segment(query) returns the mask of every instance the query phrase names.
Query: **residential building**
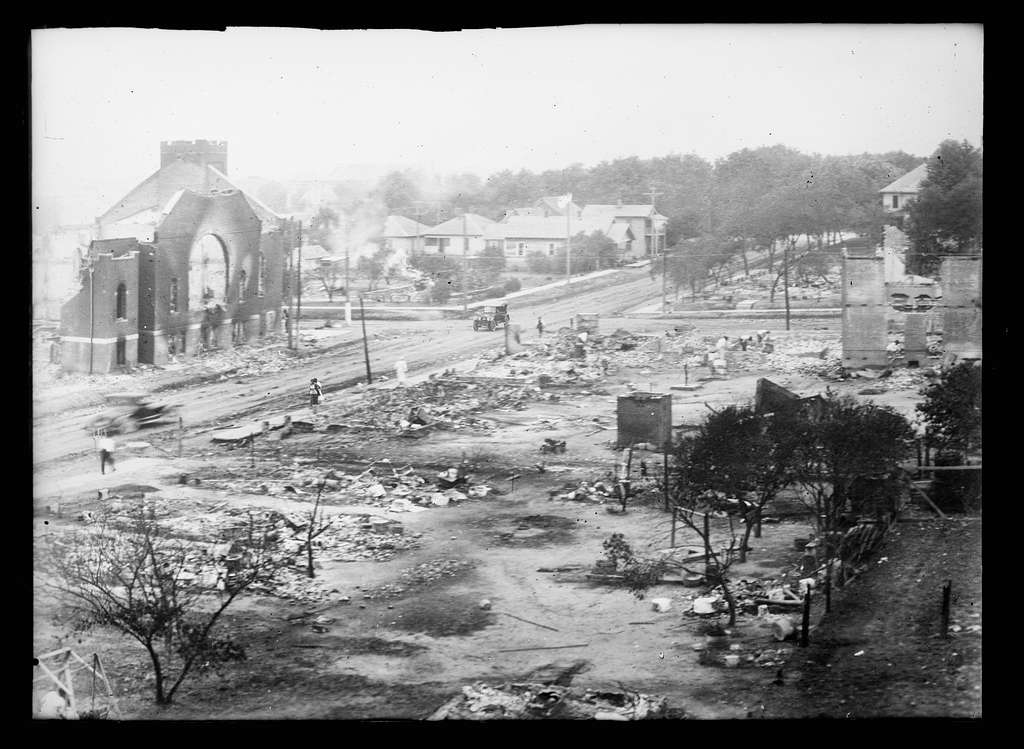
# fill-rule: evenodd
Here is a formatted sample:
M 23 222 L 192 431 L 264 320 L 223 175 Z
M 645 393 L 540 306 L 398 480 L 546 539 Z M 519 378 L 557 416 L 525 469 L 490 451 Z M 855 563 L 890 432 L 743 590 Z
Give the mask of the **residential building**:
M 381 234 L 382 246 L 389 251 L 410 254 L 423 249 L 423 237 L 432 228 L 424 224 L 400 215 L 390 215 L 386 218 L 383 230 Z
M 574 202 L 564 206 L 561 202 L 562 198 L 558 196 L 547 196 L 539 199 L 532 206 L 508 210 L 502 220 L 504 221 L 515 216 L 547 217 L 558 216 L 564 216 L 569 212 L 574 219 L 580 219 L 582 208 Z
M 454 217 L 426 231 L 422 237 L 422 253 L 427 254 L 453 254 L 461 256 L 479 255 L 486 245 L 485 236 L 486 228 L 498 222 L 470 212 Z
M 553 256 L 564 251 L 567 235 L 574 236 L 579 233 L 590 234 L 596 231 L 602 232 L 616 243 L 621 261 L 632 258 L 635 237 L 628 223 L 622 222 L 606 217 L 599 217 L 589 220 L 580 219 L 574 220 L 561 216 L 521 216 L 515 215 L 487 227 L 484 236 L 486 248 L 501 249 L 510 261 L 510 267 L 518 267 L 523 264 L 515 261 L 538 252 L 547 256 Z
M 624 204 L 620 202 L 616 204 L 589 204 L 582 209 L 581 218 L 585 221 L 605 221 L 610 220 L 628 224 L 634 237 L 643 250 L 642 256 L 659 255 L 665 248 L 665 234 L 668 218 L 658 213 L 652 204 Z M 641 255 L 638 250 L 634 254 Z
M 902 230 L 908 204 L 916 198 L 921 184 L 927 176 L 927 161 L 911 170 L 880 190 L 883 206 L 889 222 Z

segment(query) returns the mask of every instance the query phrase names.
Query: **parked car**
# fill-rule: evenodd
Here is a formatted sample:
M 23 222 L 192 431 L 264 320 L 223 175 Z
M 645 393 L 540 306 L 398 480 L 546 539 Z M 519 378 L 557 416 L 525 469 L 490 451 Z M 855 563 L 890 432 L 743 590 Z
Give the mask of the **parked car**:
M 473 325 L 474 331 L 483 330 L 494 331 L 498 325 L 507 325 L 510 319 L 506 305 L 489 305 L 479 308 L 476 314 Z
M 106 409 L 87 423 L 86 427 L 91 433 L 100 432 L 111 434 L 120 434 L 133 432 L 142 427 L 177 421 L 179 408 L 177 404 L 159 402 L 147 394 L 139 393 L 118 393 L 105 396 Z

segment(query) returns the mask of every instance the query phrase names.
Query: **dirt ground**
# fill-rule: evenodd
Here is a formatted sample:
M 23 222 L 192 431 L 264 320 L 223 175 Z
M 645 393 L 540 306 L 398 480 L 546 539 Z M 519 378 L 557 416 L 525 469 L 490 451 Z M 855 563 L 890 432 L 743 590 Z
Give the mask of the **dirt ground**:
M 889 558 L 843 590 L 806 651 L 773 640 L 768 622 L 744 615 L 730 637 L 744 654 L 782 650 L 784 686 L 774 686 L 777 669 L 748 664 L 734 669 L 702 665 L 695 647 L 706 641 L 689 603 L 702 591 L 668 583 L 655 586 L 642 600 L 617 587 L 596 583 L 582 574 L 603 556 L 602 542 L 620 532 L 643 554 L 669 545 L 670 521 L 657 497 L 631 504 L 625 514 L 608 512 L 615 504 L 551 499 L 552 489 L 605 476 L 615 461 L 615 398 L 634 387 L 673 393 L 673 423 L 696 425 L 710 407 L 753 399 L 756 378 L 764 375 L 804 396 L 831 389 L 855 394 L 874 384 L 873 399 L 912 415 L 918 388 L 909 378 L 886 385 L 772 370 L 761 353 L 736 351 L 728 378 L 704 380 L 699 391 L 670 391 L 683 380 L 671 358 L 645 367 L 619 367 L 602 384 L 562 392 L 558 401 L 530 401 L 524 409 L 485 412 L 493 428 L 434 431 L 418 439 L 328 440 L 320 431 L 247 452 L 209 443 L 209 434 L 194 434 L 177 457 L 172 433 L 151 439 L 152 447 L 121 459 L 115 479 L 97 474 L 90 455 L 36 476 L 36 653 L 69 644 L 81 653 L 100 653 L 127 718 L 145 719 L 361 718 L 423 719 L 470 682 L 502 683 L 575 667 L 573 685 L 641 691 L 665 696 L 677 715 L 710 719 L 820 715 L 975 715 L 980 709 L 980 633 L 957 633 L 948 640 L 929 639 L 938 610 L 938 580 L 954 578 L 954 622 L 980 623 L 980 520 L 902 523 L 882 553 Z M 308 496 L 271 496 L 217 487 L 213 481 L 195 486 L 178 484 L 180 474 L 245 476 L 255 482 L 296 456 L 317 456 L 315 468 L 355 472 L 373 461 L 414 466 L 423 476 L 466 459 L 476 480 L 503 492 L 442 507 L 398 514 L 377 506 L 328 501 L 328 512 L 384 517 L 401 522 L 403 537 L 417 542 L 381 561 L 319 561 L 316 578 L 327 594 L 317 602 L 250 594 L 230 609 L 223 626 L 244 641 L 248 660 L 187 683 L 169 708 L 154 706 L 145 651 L 110 632 L 73 633 L 47 588 L 47 537 L 79 526 L 78 513 L 101 506 L 95 490 L 117 483 L 149 484 L 162 504 L 185 516 L 225 506 L 287 509 L 308 506 Z M 787 519 L 766 527 L 745 564 L 733 566 L 734 579 L 776 581 L 792 575 L 800 556 L 793 542 L 811 531 L 806 519 Z M 775 334 L 781 350 L 789 339 L 821 341 L 838 351 L 838 320 L 795 320 L 793 332 Z M 661 336 L 673 323 L 623 318 L 607 324 Z M 703 336 L 747 334 L 734 320 L 706 320 L 699 327 Z M 542 455 L 538 447 L 545 437 L 567 442 L 565 454 Z M 892 687 L 864 695 L 883 673 Z M 670 598 L 669 611 L 654 611 L 651 598 Z M 680 530 L 677 546 L 695 543 Z

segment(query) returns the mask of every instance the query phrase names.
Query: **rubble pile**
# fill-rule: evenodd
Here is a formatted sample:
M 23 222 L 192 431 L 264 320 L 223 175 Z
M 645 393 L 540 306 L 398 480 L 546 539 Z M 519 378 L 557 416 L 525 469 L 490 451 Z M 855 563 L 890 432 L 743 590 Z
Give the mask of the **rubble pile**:
M 432 428 L 452 430 L 465 428 L 487 430 L 494 428 L 493 422 L 474 417 L 479 412 L 495 410 L 524 410 L 528 400 L 554 400 L 555 396 L 543 393 L 539 387 L 522 382 L 489 381 L 484 377 L 468 378 L 449 374 L 414 386 L 367 393 L 358 407 L 343 414 L 331 414 L 331 419 L 344 425 L 346 430 L 386 431 L 409 435 Z
M 234 481 L 223 479 L 205 479 L 203 483 L 210 488 L 254 494 L 289 497 L 311 501 L 320 493 L 322 501 L 329 504 L 366 505 L 381 508 L 391 512 L 417 512 L 429 507 L 441 507 L 503 493 L 500 489 L 483 484 L 474 483 L 472 475 L 453 467 L 428 479 L 406 466 L 400 469 L 379 467 L 372 467 L 358 474 L 348 474 L 343 471 L 302 468 L 300 464 L 295 464 L 290 475 L 277 479 L 255 479 L 243 481 Z
M 589 690 L 533 683 L 509 683 L 493 686 L 477 682 L 462 689 L 462 694 L 455 697 L 429 716 L 429 720 L 559 719 L 631 721 L 664 718 L 668 712 L 665 698 L 633 692 Z
M 567 482 L 559 489 L 549 490 L 549 498 L 553 500 L 574 501 L 581 501 L 603 503 L 616 497 L 616 490 L 613 478 L 591 482 L 586 481 L 572 482 Z

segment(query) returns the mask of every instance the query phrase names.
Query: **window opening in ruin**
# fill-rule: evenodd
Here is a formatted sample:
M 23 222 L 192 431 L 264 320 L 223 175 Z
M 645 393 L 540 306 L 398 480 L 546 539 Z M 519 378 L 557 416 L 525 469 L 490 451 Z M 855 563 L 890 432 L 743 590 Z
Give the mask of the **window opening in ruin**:
M 187 308 L 198 309 L 219 304 L 226 305 L 228 289 L 228 255 L 225 246 L 215 235 L 207 234 L 200 238 L 192 247 L 189 259 L 188 295 Z
M 169 312 L 173 313 L 178 311 L 179 301 L 179 282 L 177 278 L 173 278 L 170 280 L 169 291 L 169 297 L 168 308 Z
M 124 320 L 127 316 L 127 291 L 125 283 L 119 283 L 116 290 L 115 303 L 115 315 L 118 320 Z
M 261 251 L 258 258 L 257 291 L 257 295 L 263 297 L 266 292 L 266 278 L 267 270 L 265 256 Z
M 116 363 L 118 366 L 122 366 L 126 365 L 126 339 L 123 337 L 119 337 L 116 342 Z
M 248 298 L 248 280 L 246 271 L 244 269 L 240 271 L 238 298 L 239 302 L 243 301 Z

